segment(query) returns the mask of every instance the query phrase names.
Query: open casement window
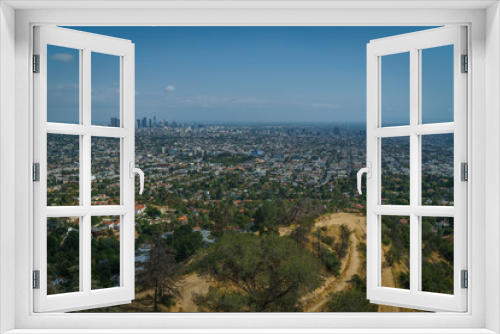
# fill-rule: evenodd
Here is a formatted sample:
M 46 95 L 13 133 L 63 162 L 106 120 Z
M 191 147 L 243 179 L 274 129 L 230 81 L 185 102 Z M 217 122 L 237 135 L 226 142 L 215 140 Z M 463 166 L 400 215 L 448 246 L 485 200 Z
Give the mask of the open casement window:
M 467 290 L 462 287 L 462 276 L 467 268 L 467 239 L 466 235 L 467 213 L 467 183 L 462 175 L 467 163 L 466 119 L 467 99 L 466 28 L 456 26 L 439 28 L 371 41 L 367 46 L 367 225 L 367 297 L 373 303 L 433 311 L 466 311 Z M 436 117 L 436 104 L 447 90 L 451 106 L 444 117 Z M 391 111 L 391 100 L 405 99 L 404 106 Z M 397 112 L 401 117 L 390 120 Z M 445 80 L 448 86 L 435 82 Z
M 130 41 L 60 28 L 40 26 L 34 28 L 34 134 L 34 223 L 34 312 L 62 312 L 128 303 L 134 298 L 134 173 L 134 73 L 134 45 Z M 110 126 L 93 120 L 103 119 L 103 109 L 114 111 Z M 99 61 L 106 62 L 106 72 L 92 70 Z M 107 108 L 99 109 L 105 103 Z

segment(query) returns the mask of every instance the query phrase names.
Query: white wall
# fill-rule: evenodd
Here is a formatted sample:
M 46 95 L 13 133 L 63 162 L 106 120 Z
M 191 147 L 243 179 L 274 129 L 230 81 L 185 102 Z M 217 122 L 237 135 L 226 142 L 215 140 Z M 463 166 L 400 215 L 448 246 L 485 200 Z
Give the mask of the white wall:
M 0 2 L 0 125 L 0 253 L 2 253 L 0 257 L 0 332 L 4 332 L 14 328 L 14 303 L 15 299 L 14 292 L 15 283 L 14 278 L 14 252 L 15 210 L 14 200 L 15 180 L 14 176 L 15 170 L 14 130 L 15 118 L 15 86 L 13 81 L 15 66 L 15 11 L 8 5 Z M 3 254 L 12 254 L 4 258 Z
M 498 242 L 500 231 L 500 174 L 499 170 L 500 162 L 500 67 L 500 8 L 498 2 L 487 9 L 486 18 L 486 101 L 486 138 L 485 149 L 486 154 L 485 173 L 488 178 L 485 189 L 486 193 L 486 219 L 494 224 L 487 224 L 486 237 L 487 248 L 493 250 L 486 256 L 492 256 L 496 261 L 490 261 L 486 269 L 486 304 L 490 306 L 486 308 L 486 328 L 500 333 L 500 287 L 497 280 L 500 275 L 500 248 Z

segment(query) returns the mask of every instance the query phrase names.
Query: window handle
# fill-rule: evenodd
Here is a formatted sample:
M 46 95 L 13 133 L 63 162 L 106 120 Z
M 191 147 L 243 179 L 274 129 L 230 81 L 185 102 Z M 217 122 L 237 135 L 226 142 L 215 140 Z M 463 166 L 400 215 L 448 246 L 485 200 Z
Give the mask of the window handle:
M 144 172 L 139 168 L 134 167 L 134 163 L 132 162 L 129 163 L 130 178 L 134 179 L 135 178 L 135 174 L 139 174 L 140 184 L 140 190 L 139 192 L 140 196 L 143 192 L 144 188 Z
M 371 178 L 371 162 L 367 162 L 367 167 L 361 168 L 357 173 L 357 187 L 359 194 L 362 194 L 361 188 L 361 184 L 362 174 L 365 173 L 367 174 L 367 178 Z

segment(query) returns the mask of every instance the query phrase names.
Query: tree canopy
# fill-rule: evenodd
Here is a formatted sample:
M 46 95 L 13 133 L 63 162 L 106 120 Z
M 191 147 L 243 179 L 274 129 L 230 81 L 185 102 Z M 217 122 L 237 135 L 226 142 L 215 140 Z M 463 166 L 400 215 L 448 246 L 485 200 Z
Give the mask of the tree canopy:
M 317 288 L 322 282 L 320 275 L 320 265 L 310 252 L 304 249 L 291 239 L 274 235 L 269 235 L 261 237 L 251 234 L 236 234 L 223 236 L 220 241 L 196 256 L 193 267 L 200 275 L 215 279 L 219 284 L 215 287 L 211 287 L 206 295 L 196 294 L 194 300 L 200 311 L 216 311 L 239 312 L 243 311 L 258 312 L 288 312 L 301 310 L 300 299 L 303 295 Z
M 199 233 L 193 233 L 191 225 L 181 225 L 174 230 L 174 234 L 167 239 L 169 245 L 174 248 L 176 252 L 175 259 L 178 262 L 184 261 L 194 254 L 197 249 L 203 247 L 203 236 Z

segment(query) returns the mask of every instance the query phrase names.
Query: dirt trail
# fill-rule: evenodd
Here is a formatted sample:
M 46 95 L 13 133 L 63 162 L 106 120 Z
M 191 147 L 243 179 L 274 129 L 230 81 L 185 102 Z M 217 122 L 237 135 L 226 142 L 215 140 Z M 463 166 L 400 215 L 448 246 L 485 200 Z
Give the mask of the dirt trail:
M 382 286 L 389 287 L 396 287 L 397 285 L 396 279 L 393 272 L 393 267 L 385 265 L 385 253 L 391 248 L 385 245 L 382 249 L 382 253 L 381 255 L 384 262 L 382 266 L 382 273 L 381 277 L 382 281 Z M 399 307 L 383 305 L 379 304 L 378 312 L 411 312 L 414 310 Z
M 203 294 L 208 293 L 210 282 L 194 273 L 185 276 L 182 280 L 179 288 L 180 296 L 176 300 L 176 305 L 172 307 L 171 312 L 197 312 L 197 307 L 194 303 L 192 299 L 192 293 Z
M 358 242 L 366 232 L 366 218 L 352 214 L 342 213 L 320 217 L 315 224 L 315 228 L 326 227 L 345 224 L 352 232 L 350 239 L 351 242 L 348 254 L 342 264 L 340 277 L 329 276 L 321 287 L 304 297 L 308 304 L 305 308 L 305 312 L 318 312 L 326 302 L 328 293 L 342 291 L 348 284 L 352 276 L 360 272 L 361 268 L 361 263 L 357 248 Z
M 342 264 L 341 276 L 337 278 L 333 276 L 329 277 L 322 286 L 309 295 L 312 296 L 306 296 L 306 299 L 320 299 L 306 309 L 307 312 L 316 312 L 320 311 L 322 306 L 327 302 L 327 294 L 343 290 L 347 286 L 348 282 L 354 274 L 358 273 L 360 266 L 359 256 L 357 254 L 357 238 L 353 232 L 350 238 L 351 242 L 350 249 L 345 261 Z
M 328 278 L 322 286 L 303 299 L 309 301 L 303 311 L 310 312 L 319 312 L 323 306 L 327 302 L 327 298 L 329 293 L 341 291 L 347 287 L 352 275 L 361 273 L 362 263 L 357 247 L 359 242 L 364 241 L 363 237 L 366 233 L 366 217 L 353 214 L 341 213 L 320 217 L 315 225 L 317 227 L 337 225 L 345 224 L 352 232 L 351 237 L 351 243 L 348 254 L 342 264 L 341 271 L 341 275 L 337 278 L 332 276 Z M 384 286 L 395 286 L 396 282 L 391 268 L 387 267 L 382 270 L 382 280 Z M 379 312 L 412 312 L 413 310 L 398 307 L 379 305 Z M 387 250 L 385 248 L 382 258 Z

